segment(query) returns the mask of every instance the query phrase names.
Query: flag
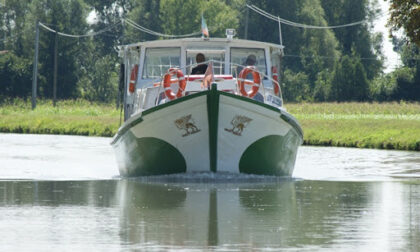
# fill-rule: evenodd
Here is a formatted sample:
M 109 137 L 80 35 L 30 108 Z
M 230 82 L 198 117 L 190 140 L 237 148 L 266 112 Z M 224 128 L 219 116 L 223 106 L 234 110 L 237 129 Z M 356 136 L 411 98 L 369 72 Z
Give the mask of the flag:
M 207 25 L 203 16 L 202 14 L 202 19 L 201 28 L 202 36 L 205 37 L 209 38 L 209 32 L 207 26 Z
M 205 73 L 204 76 L 202 87 L 207 88 L 209 88 L 212 82 L 213 84 L 214 80 L 213 65 L 213 63 L 211 60 L 210 63 L 209 63 Z

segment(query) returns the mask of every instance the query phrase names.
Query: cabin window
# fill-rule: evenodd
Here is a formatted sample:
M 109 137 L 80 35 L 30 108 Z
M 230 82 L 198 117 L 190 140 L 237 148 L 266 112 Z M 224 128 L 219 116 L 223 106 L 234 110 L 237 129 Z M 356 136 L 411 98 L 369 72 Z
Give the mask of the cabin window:
M 147 48 L 145 54 L 145 59 L 142 78 L 145 79 L 155 79 L 159 78 L 165 74 L 169 68 L 177 67 L 178 69 L 180 66 L 180 60 L 181 48 Z
M 187 69 L 187 73 L 190 74 L 192 73 L 192 69 L 197 66 L 196 65 L 196 56 L 200 53 L 204 55 L 205 57 L 206 64 L 208 65 L 208 61 L 212 60 L 213 62 L 213 71 L 215 75 L 220 75 L 224 74 L 225 56 L 225 50 L 206 50 L 192 49 L 188 49 L 187 52 L 187 57 L 186 61 Z
M 267 73 L 266 66 L 266 62 L 265 53 L 264 49 L 252 48 L 231 48 L 231 71 L 232 75 L 237 76 L 242 69 L 248 65 L 255 65 L 260 72 L 265 74 Z

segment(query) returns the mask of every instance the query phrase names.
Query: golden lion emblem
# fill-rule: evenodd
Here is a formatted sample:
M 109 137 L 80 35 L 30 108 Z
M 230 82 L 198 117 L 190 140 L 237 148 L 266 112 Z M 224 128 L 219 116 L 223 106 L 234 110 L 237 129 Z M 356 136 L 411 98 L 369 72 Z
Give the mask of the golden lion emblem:
M 231 124 L 234 126 L 232 127 L 234 128 L 230 129 L 225 128 L 225 131 L 230 132 L 235 135 L 241 136 L 241 134 L 246 126 L 247 126 L 252 119 L 245 116 L 237 115 L 232 119 Z
M 185 130 L 185 134 L 181 135 L 184 137 L 189 135 L 194 134 L 200 131 L 202 131 L 196 126 L 191 114 L 190 115 L 184 116 L 174 121 L 175 124 L 177 128 L 181 130 Z

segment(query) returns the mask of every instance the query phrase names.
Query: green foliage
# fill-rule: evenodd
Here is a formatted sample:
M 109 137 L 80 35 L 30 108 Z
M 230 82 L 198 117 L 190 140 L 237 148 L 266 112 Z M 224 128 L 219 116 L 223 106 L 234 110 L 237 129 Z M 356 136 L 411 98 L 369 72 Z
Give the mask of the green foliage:
M 160 0 L 156 0 L 154 1 L 140 1 L 136 2 L 136 6 L 128 13 L 128 18 L 141 25 L 153 31 L 162 32 L 161 24 L 162 22 L 160 16 Z M 127 38 L 128 42 L 134 43 L 134 42 L 155 40 L 158 39 L 155 35 L 153 35 L 146 33 L 142 33 L 130 26 L 127 26 L 125 34 Z
M 309 94 L 311 93 L 308 78 L 308 77 L 304 72 L 295 73 L 288 69 L 285 70 L 282 84 L 283 84 L 282 90 L 284 90 L 283 98 L 287 101 L 292 102 L 298 102 L 310 99 L 311 95 Z
M 15 55 L 11 52 L 0 57 L 0 96 L 11 97 L 15 97 L 23 94 L 25 96 L 29 95 L 31 91 L 32 67 L 32 63 L 30 61 Z
M 301 62 L 306 73 L 308 74 L 310 82 L 313 89 L 318 73 L 324 70 L 332 70 L 340 53 L 336 50 L 338 43 L 332 31 L 325 29 L 305 29 L 303 32 L 301 54 Z M 319 1 L 317 0 L 306 0 L 302 2 L 302 7 L 299 14 L 301 16 L 301 20 L 305 23 L 321 26 L 326 26 L 328 25 L 324 18 L 324 12 Z
M 331 75 L 329 71 L 327 70 L 323 70 L 317 74 L 317 78 L 315 82 L 315 85 L 313 95 L 314 101 L 321 101 L 321 102 L 330 100 L 331 94 Z
M 177 34 L 186 34 L 198 31 L 201 29 L 201 14 L 205 18 L 210 30 L 210 36 L 215 37 L 223 37 L 225 33 L 225 28 L 237 28 L 239 23 L 238 16 L 238 10 L 234 9 L 221 0 L 160 0 L 160 19 L 162 22 L 161 26 L 163 29 L 164 33 Z
M 285 54 L 282 64 L 285 98 L 290 101 L 363 100 L 369 99 L 380 100 L 420 99 L 413 94 L 419 93 L 420 71 L 418 47 L 413 44 L 408 46 L 401 44 L 401 54 L 405 69 L 397 70 L 394 74 L 386 75 L 381 74 L 384 55 L 380 54 L 382 37 L 370 32 L 374 18 L 378 13 L 377 0 L 260 0 L 113 0 L 35 0 L 31 1 L 5 1 L 6 6 L 0 6 L 0 51 L 8 49 L 9 54 L 0 54 L 0 97 L 26 97 L 30 95 L 32 76 L 32 65 L 34 50 L 35 24 L 38 20 L 59 31 L 71 34 L 85 34 L 90 31 L 98 31 L 127 17 L 145 27 L 158 32 L 172 34 L 184 34 L 199 31 L 201 24 L 201 14 L 205 17 L 210 30 L 211 37 L 224 37 L 225 28 L 236 28 L 239 38 L 244 38 L 246 33 L 248 39 L 275 43 L 279 43 L 278 23 L 268 19 L 246 8 L 245 3 L 253 4 L 270 13 L 295 22 L 322 26 L 343 24 L 368 19 L 366 24 L 339 29 L 327 29 L 319 30 L 298 28 L 282 24 L 282 31 Z M 99 36 L 79 39 L 58 37 L 58 97 L 63 99 L 80 97 L 94 101 L 111 102 L 116 96 L 116 90 L 119 59 L 114 48 L 118 45 L 162 38 L 139 31 L 126 24 Z M 53 87 L 53 64 L 55 35 L 41 28 L 40 33 L 38 88 L 38 95 L 43 98 L 51 98 Z M 93 10 L 97 16 L 97 23 L 88 24 L 86 18 Z M 399 17 L 411 17 L 412 13 L 406 15 L 399 11 Z M 394 5 L 402 1 L 390 0 Z M 413 1 L 409 1 L 402 7 L 411 5 Z
M 89 60 L 92 64 L 86 66 L 86 72 L 77 84 L 79 96 L 78 97 L 92 101 L 108 102 L 112 102 L 117 96 L 118 82 L 117 67 L 111 56 L 107 55 L 107 56 L 99 58 L 100 57 L 94 57 L 93 60 Z
M 326 19 L 330 25 L 345 24 L 363 20 L 368 18 L 370 23 L 361 25 L 353 26 L 342 29 L 334 29 L 333 31 L 339 43 L 340 50 L 344 56 L 346 55 L 369 59 L 360 61 L 362 62 L 367 79 L 371 80 L 379 75 L 382 69 L 383 61 L 381 51 L 381 45 L 382 41 L 380 36 L 371 32 L 371 26 L 373 25 L 374 17 L 379 13 L 377 1 L 373 0 L 354 0 L 350 1 L 346 0 L 321 0 L 322 7 L 324 8 L 326 15 Z
M 386 100 L 408 100 L 419 101 L 420 99 L 419 92 L 420 94 L 420 49 L 414 44 L 406 44 L 402 43 L 396 47 L 400 53 L 402 62 L 403 62 L 404 66 L 396 69 L 392 72 L 379 77 L 374 80 L 370 88 L 373 99 L 381 101 Z
M 397 31 L 401 28 L 404 28 L 410 40 L 420 46 L 420 4 L 418 0 L 390 0 L 391 5 L 390 6 L 390 12 L 391 16 L 389 22 L 391 26 L 391 31 Z
M 331 91 L 332 99 L 338 101 L 365 101 L 368 97 L 369 87 L 369 83 L 367 79 L 366 74 L 362 65 L 359 59 L 354 57 L 350 57 L 346 55 L 336 65 L 332 80 L 332 89 Z

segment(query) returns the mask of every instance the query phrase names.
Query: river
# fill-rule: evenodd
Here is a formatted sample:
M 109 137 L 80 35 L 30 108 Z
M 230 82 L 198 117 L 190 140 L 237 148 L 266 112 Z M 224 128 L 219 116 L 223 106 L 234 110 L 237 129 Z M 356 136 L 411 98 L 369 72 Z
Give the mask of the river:
M 266 176 L 235 176 L 227 174 L 216 175 L 212 174 L 161 176 L 137 179 L 124 179 L 119 177 L 113 152 L 109 144 L 110 138 L 40 135 L 0 134 L 0 251 L 87 251 L 163 251 L 200 251 L 204 250 L 231 251 L 420 251 L 420 152 L 412 152 L 323 147 L 300 147 L 293 178 L 283 179 Z

